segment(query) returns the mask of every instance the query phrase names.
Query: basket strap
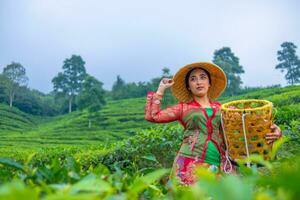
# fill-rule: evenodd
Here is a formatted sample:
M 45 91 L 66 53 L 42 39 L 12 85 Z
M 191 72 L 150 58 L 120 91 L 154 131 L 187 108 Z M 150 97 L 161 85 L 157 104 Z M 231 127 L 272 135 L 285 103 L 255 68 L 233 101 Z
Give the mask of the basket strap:
M 243 130 L 245 145 L 246 152 L 247 156 L 248 159 L 249 157 L 249 152 L 247 139 L 246 135 L 245 120 L 245 116 L 249 114 L 250 113 L 245 113 L 245 110 L 242 116 Z M 250 163 L 248 160 L 247 165 L 247 167 L 250 167 Z
M 228 144 L 225 132 L 223 120 L 222 113 L 221 114 L 221 124 L 222 128 L 225 141 L 226 148 L 225 155 L 226 160 L 224 164 L 223 171 L 227 174 L 229 174 L 232 170 L 232 166 L 231 162 L 229 158 L 228 149 Z M 229 169 L 227 169 L 227 166 L 229 166 Z

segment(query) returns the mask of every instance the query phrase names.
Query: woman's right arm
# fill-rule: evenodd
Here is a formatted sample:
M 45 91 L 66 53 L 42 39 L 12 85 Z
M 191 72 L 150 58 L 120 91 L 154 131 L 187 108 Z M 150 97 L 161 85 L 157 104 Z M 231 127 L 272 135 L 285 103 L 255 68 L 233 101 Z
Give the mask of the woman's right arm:
M 174 121 L 179 120 L 182 112 L 182 107 L 181 103 L 173 105 L 161 110 L 160 107 L 162 96 L 161 96 L 156 93 L 152 92 L 148 92 L 147 95 L 147 99 L 145 109 L 145 119 L 148 121 L 158 123 L 165 123 Z
M 151 122 L 162 123 L 171 122 L 180 119 L 180 118 L 182 111 L 182 105 L 180 104 L 173 105 L 161 110 L 160 108 L 161 100 L 162 100 L 165 89 L 171 87 L 174 83 L 171 79 L 163 78 L 160 83 L 159 87 L 156 93 L 151 91 L 147 93 L 147 97 L 145 109 L 145 118 L 146 120 Z

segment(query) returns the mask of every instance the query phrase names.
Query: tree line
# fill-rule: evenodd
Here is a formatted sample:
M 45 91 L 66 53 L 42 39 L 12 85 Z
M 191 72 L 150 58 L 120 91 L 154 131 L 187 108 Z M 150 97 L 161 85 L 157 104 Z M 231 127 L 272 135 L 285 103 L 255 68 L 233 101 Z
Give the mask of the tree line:
M 19 63 L 13 62 L 5 67 L 0 75 L 0 103 L 6 103 L 11 107 L 15 106 L 28 113 L 40 115 L 54 115 L 66 113 L 75 110 L 87 110 L 91 113 L 101 109 L 106 103 L 107 99 L 122 99 L 146 96 L 147 91 L 155 91 L 162 77 L 173 77 L 168 67 L 163 67 L 161 75 L 146 82 L 138 82 L 126 83 L 118 74 L 110 92 L 103 89 L 103 83 L 96 78 L 86 72 L 85 66 L 85 62 L 80 55 L 72 55 L 71 57 L 64 60 L 62 67 L 62 72 L 60 72 L 52 79 L 53 91 L 48 94 L 44 94 L 36 90 L 29 89 L 27 86 L 29 80 L 26 74 L 26 69 Z M 213 57 L 212 61 L 223 69 L 227 76 L 227 88 L 223 94 L 232 96 L 240 93 L 244 90 L 252 90 L 249 87 L 241 88 L 242 81 L 240 75 L 245 73 L 243 67 L 240 63 L 238 58 L 229 47 L 224 47 L 215 51 Z M 290 85 L 300 83 L 300 61 L 296 53 L 297 46 L 291 42 L 285 42 L 281 44 L 281 48 L 277 53 L 278 64 L 275 68 L 285 73 L 285 78 Z M 163 106 L 176 101 L 168 91 L 164 96 Z
M 52 80 L 53 86 L 53 91 L 46 95 L 36 90 L 31 90 L 27 87 L 28 79 L 25 68 L 19 63 L 13 62 L 5 67 L 0 77 L 0 102 L 4 103 L 8 103 L 10 107 L 15 106 L 19 108 L 19 109 L 28 113 L 40 115 L 53 115 L 62 114 L 68 112 L 72 112 L 73 108 L 81 110 L 86 109 L 90 112 L 101 109 L 101 108 L 106 102 L 104 97 L 106 92 L 103 88 L 103 83 L 87 73 L 86 74 L 85 63 L 81 57 L 77 55 L 73 55 L 65 60 L 62 67 L 63 71 L 58 73 Z M 28 105 L 23 102 L 29 99 Z
M 231 96 L 241 94 L 244 90 L 249 91 L 252 89 L 248 87 L 241 88 L 242 82 L 240 75 L 245 73 L 242 65 L 240 64 L 239 59 L 232 51 L 229 47 L 224 47 L 217 50 L 214 53 L 212 62 L 216 64 L 222 68 L 226 74 L 227 78 L 227 87 L 224 93 L 225 96 Z M 163 72 L 161 76 L 153 79 L 149 82 L 127 83 L 119 76 L 117 76 L 117 79 L 114 84 L 111 93 L 113 99 L 120 99 L 134 97 L 139 97 L 145 95 L 146 91 L 152 90 L 152 91 L 157 89 L 158 84 L 162 77 L 172 77 L 168 68 L 163 68 L 162 70 Z M 289 84 L 293 85 L 299 83 L 300 83 L 300 61 L 296 53 L 297 46 L 291 42 L 285 42 L 281 44 L 281 49 L 277 53 L 277 57 L 279 64 L 275 66 L 275 69 L 280 69 L 281 72 L 285 72 L 285 78 Z

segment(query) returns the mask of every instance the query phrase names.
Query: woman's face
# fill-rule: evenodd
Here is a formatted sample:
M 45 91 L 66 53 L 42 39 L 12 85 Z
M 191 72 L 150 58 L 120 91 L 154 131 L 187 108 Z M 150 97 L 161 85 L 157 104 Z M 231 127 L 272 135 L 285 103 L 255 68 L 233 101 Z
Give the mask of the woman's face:
M 196 69 L 191 72 L 188 82 L 189 84 L 189 88 L 192 94 L 195 96 L 201 97 L 206 95 L 208 92 L 209 86 L 210 86 L 209 82 L 209 78 L 205 71 L 204 71 L 201 69 Z

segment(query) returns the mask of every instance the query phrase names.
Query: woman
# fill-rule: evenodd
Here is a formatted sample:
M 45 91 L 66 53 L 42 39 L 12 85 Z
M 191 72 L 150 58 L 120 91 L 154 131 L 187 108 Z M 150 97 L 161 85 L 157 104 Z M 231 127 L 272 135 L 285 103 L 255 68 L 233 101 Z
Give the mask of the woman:
M 172 169 L 171 176 L 175 175 L 181 184 L 188 185 L 195 183 L 196 179 L 195 172 L 195 166 L 202 166 L 215 173 L 219 174 L 223 168 L 222 166 L 226 161 L 224 153 L 225 147 L 221 125 L 221 111 L 220 113 L 221 104 L 214 100 L 222 94 L 226 87 L 227 80 L 224 72 L 221 68 L 214 64 L 205 62 L 200 62 L 187 65 L 181 68 L 175 75 L 173 79 L 163 78 L 160 83 L 157 92 L 148 92 L 145 110 L 145 119 L 151 122 L 160 123 L 166 123 L 178 120 L 184 128 L 183 141 L 174 161 Z M 173 95 L 180 101 L 179 103 L 161 110 L 160 107 L 160 102 L 163 97 L 165 90 L 170 87 Z M 274 132 L 266 134 L 267 143 L 272 143 L 281 136 L 281 131 L 279 127 L 274 124 L 270 127 Z

